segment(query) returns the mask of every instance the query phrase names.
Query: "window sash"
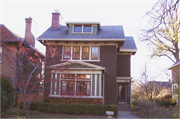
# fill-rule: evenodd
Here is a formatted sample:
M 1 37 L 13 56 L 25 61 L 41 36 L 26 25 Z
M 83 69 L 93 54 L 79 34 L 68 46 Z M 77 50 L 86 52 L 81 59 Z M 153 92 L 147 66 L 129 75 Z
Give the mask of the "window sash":
M 80 59 L 80 47 L 78 46 L 73 46 L 73 57 L 71 58 L 76 59 Z
M 90 25 L 84 25 L 83 30 L 83 32 L 91 32 L 92 30 L 92 26 Z
M 83 95 L 90 96 L 90 87 L 91 89 L 90 81 L 77 81 L 77 86 L 76 95 Z
M 91 60 L 98 60 L 99 58 L 99 47 L 96 46 L 92 46 L 91 49 Z
M 75 74 L 61 74 L 61 79 L 75 79 Z
M 89 74 L 77 74 L 77 79 L 89 79 L 90 80 L 91 79 L 91 75 Z
M 63 59 L 70 59 L 71 57 L 71 46 L 64 46 L 64 48 Z
M 75 93 L 75 82 L 73 81 L 68 81 L 62 80 L 61 83 L 61 95 L 74 95 Z
M 89 60 L 89 46 L 82 46 L 82 60 Z
M 75 25 L 74 28 L 74 32 L 82 32 L 82 25 Z

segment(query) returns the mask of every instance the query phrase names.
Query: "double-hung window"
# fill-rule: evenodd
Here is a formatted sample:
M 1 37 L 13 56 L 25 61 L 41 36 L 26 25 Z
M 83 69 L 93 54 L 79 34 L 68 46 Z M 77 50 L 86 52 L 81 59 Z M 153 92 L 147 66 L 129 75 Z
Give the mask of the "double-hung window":
M 99 47 L 93 47 L 95 46 L 91 47 L 91 59 L 94 60 L 98 60 L 99 54 Z
M 71 46 L 64 46 L 64 48 L 63 59 L 70 59 L 71 57 Z
M 83 46 L 82 49 L 82 60 L 89 60 L 89 46 Z
M 73 46 L 73 55 L 72 59 L 76 59 L 76 60 L 80 59 L 80 47 L 78 46 Z

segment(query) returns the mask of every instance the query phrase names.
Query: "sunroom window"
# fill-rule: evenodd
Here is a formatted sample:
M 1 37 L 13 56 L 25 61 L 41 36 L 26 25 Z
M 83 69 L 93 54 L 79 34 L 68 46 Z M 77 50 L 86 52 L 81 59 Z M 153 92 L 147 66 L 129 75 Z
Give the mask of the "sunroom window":
M 72 74 L 58 73 L 55 73 L 51 74 L 51 89 L 50 93 L 51 95 L 62 96 L 96 96 L 102 96 L 102 86 L 103 82 L 101 78 L 101 74 Z

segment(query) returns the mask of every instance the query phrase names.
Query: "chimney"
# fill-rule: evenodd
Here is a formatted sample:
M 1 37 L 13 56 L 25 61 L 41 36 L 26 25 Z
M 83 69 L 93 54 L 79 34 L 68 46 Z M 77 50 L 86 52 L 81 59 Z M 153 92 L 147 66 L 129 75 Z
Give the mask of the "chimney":
M 59 29 L 61 24 L 62 24 L 62 19 L 63 19 L 59 12 L 57 11 L 59 10 L 54 10 L 56 11 L 52 13 L 52 22 L 51 29 L 56 30 L 58 30 Z
M 26 25 L 25 30 L 25 41 L 29 43 L 31 46 L 35 47 L 35 38 L 33 34 L 31 32 L 31 27 L 32 19 L 30 16 L 29 18 L 25 18 Z

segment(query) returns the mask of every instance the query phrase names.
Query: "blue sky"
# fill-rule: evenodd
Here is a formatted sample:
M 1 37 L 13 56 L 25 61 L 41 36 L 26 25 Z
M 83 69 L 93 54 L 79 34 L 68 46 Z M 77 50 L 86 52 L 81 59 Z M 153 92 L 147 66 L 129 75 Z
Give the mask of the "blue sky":
M 147 46 L 139 41 L 140 29 L 146 26 L 146 19 L 144 19 L 145 12 L 149 11 L 156 0 L 105 0 L 77 0 L 71 1 L 73 0 L 34 0 L 36 1 L 30 0 L 1 0 L 0 13 L 0 23 L 5 25 L 9 29 L 23 37 L 24 37 L 25 27 L 25 18 L 33 17 L 32 32 L 36 38 L 41 35 L 44 31 L 50 27 L 51 23 L 51 17 L 52 19 L 51 13 L 57 8 L 62 15 L 64 22 L 69 21 L 98 21 L 102 25 L 123 25 L 124 31 L 126 36 L 133 36 L 135 40 L 138 50 L 135 56 L 132 56 L 131 63 L 131 76 L 135 78 L 139 78 L 139 71 L 143 69 L 145 62 L 147 63 L 149 69 L 151 70 L 152 74 L 154 73 L 158 74 L 159 69 L 166 69 L 172 65 L 173 63 L 168 60 L 163 58 L 156 60 L 149 59 L 148 55 L 150 55 L 150 51 L 148 51 Z M 36 42 L 36 46 L 39 50 L 43 51 L 45 50 L 40 43 Z M 161 80 L 169 80 L 161 78 Z

